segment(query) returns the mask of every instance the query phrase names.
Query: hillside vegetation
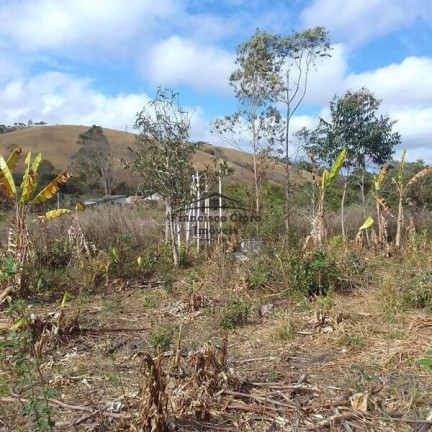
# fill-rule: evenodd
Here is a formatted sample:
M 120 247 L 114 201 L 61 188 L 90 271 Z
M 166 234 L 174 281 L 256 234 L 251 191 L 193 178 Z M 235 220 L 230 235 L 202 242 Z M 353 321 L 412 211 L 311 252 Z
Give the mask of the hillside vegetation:
M 25 152 L 31 150 L 35 154 L 41 152 L 54 166 L 58 170 L 64 170 L 70 165 L 72 156 L 80 149 L 77 143 L 79 135 L 88 130 L 88 126 L 68 125 L 26 127 L 18 130 L 0 135 L 0 153 L 6 154 L 18 146 Z M 221 156 L 229 162 L 235 172 L 227 180 L 236 182 L 240 181 L 248 183 L 253 183 L 252 158 L 250 154 L 231 148 L 222 148 Z M 135 134 L 104 128 L 104 134 L 118 152 L 118 158 L 131 156 L 126 148 L 135 144 Z M 202 169 L 207 165 L 212 166 L 214 157 L 211 153 L 215 149 L 210 145 L 206 145 L 201 149 L 197 150 L 194 155 L 193 162 L 197 169 Z M 277 164 L 271 167 L 268 178 L 271 182 L 282 185 L 284 181 L 284 168 L 282 164 Z M 294 183 L 302 183 L 310 179 L 310 173 L 303 170 L 294 169 L 292 175 Z M 131 181 L 125 173 L 125 178 Z

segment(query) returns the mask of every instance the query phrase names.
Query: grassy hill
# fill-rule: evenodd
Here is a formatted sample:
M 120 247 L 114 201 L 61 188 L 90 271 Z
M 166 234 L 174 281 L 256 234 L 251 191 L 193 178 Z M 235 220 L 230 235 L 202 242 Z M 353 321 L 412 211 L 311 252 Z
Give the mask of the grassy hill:
M 65 125 L 28 127 L 16 131 L 0 135 L 0 154 L 7 156 L 13 148 L 21 147 L 25 153 L 30 150 L 34 153 L 41 152 L 45 159 L 49 160 L 58 171 L 67 169 L 71 161 L 71 157 L 80 149 L 77 143 L 78 136 L 88 130 L 89 126 Z M 253 182 L 252 155 L 232 148 L 222 148 L 222 157 L 228 161 L 234 169 L 234 174 L 229 177 L 231 181 Z M 104 128 L 104 133 L 122 156 L 128 156 L 127 148 L 135 143 L 135 134 L 111 129 Z M 194 163 L 198 170 L 207 165 L 213 165 L 212 145 L 208 145 L 195 152 Z M 269 172 L 268 179 L 273 182 L 282 185 L 284 181 L 284 168 L 282 164 L 276 164 Z M 310 173 L 293 168 L 293 181 L 300 184 L 310 179 Z

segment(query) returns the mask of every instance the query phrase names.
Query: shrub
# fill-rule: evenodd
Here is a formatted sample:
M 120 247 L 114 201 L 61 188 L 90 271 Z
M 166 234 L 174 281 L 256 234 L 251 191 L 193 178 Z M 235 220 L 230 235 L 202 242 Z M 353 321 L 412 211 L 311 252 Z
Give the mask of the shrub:
M 156 324 L 155 328 L 150 334 L 150 344 L 156 353 L 159 346 L 163 351 L 168 351 L 171 347 L 173 339 L 173 330 L 170 326 L 164 325 Z
M 221 318 L 220 325 L 223 329 L 232 329 L 236 327 L 240 326 L 246 323 L 247 319 L 250 314 L 250 310 L 248 305 L 242 302 L 234 301 L 224 308 Z
M 416 277 L 408 284 L 406 288 L 402 293 L 402 304 L 407 307 L 412 308 L 427 309 L 431 309 L 432 305 L 432 271 L 426 271 L 421 275 Z
M 285 266 L 285 273 L 288 279 L 288 283 L 292 291 L 298 293 L 309 296 L 320 295 L 326 295 L 330 289 L 335 289 L 340 288 L 340 277 L 341 271 L 337 263 L 328 252 L 321 250 L 316 250 L 304 258 L 300 253 L 293 251 L 288 257 Z

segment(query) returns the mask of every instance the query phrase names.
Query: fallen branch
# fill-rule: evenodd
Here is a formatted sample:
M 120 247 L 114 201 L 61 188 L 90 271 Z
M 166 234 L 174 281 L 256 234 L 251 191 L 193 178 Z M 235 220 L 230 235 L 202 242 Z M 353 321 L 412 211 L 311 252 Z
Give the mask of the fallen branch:
M 224 390 L 223 393 L 229 395 L 240 397 L 249 398 L 257 401 L 258 402 L 263 402 L 281 406 L 287 408 L 294 409 L 298 409 L 298 406 L 294 404 L 288 404 L 277 401 L 272 400 L 274 399 L 267 398 L 264 396 L 255 395 L 237 392 L 226 390 Z
M 239 364 L 243 364 L 252 362 L 263 361 L 267 360 L 268 361 L 273 361 L 277 359 L 276 357 L 257 357 L 259 358 L 245 359 L 235 361 L 233 362 L 239 365 Z
M 126 414 L 112 413 L 105 411 L 107 407 L 95 411 L 93 408 L 89 407 L 69 404 L 58 400 L 49 398 L 47 400 L 50 404 L 74 411 L 81 411 L 91 413 L 90 419 L 94 415 L 98 414 L 105 417 L 123 419 L 130 419 L 132 415 Z M 22 402 L 28 402 L 29 400 L 28 398 L 24 398 L 17 396 L 12 397 L 1 397 L 0 400 L 1 402 L 12 403 L 16 403 L 18 400 Z
M 350 405 L 350 401 L 346 399 L 344 400 L 336 400 L 317 405 L 313 405 L 304 407 L 303 410 L 308 413 L 314 411 L 319 410 L 324 408 L 328 408 L 344 406 L 348 406 Z
M 428 420 L 412 419 L 397 418 L 393 417 L 388 417 L 388 419 L 394 422 L 407 423 L 411 424 L 428 425 L 432 425 L 432 420 Z
M 8 286 L 0 295 L 0 305 L 4 302 L 6 298 L 13 290 L 13 286 Z
M 279 416 L 277 415 L 283 413 L 283 411 L 279 410 L 280 409 L 269 407 L 261 408 L 257 406 L 253 405 L 229 405 L 226 409 L 238 410 L 257 413 L 259 414 L 268 416 L 273 418 Z
M 119 333 L 126 332 L 124 333 L 131 332 L 139 332 L 146 331 L 150 329 L 151 328 L 148 327 L 144 328 L 106 328 L 94 329 L 80 328 L 79 331 L 81 333 L 91 334 L 108 333 Z
M 315 430 L 318 428 L 327 427 L 341 422 L 345 420 L 353 419 L 357 419 L 364 420 L 366 413 L 364 413 L 357 411 L 351 411 L 341 414 L 336 414 L 326 419 L 325 419 L 318 423 L 313 426 L 309 427 L 308 430 Z
M 293 385 L 280 384 L 272 383 L 261 383 L 253 382 L 252 385 L 259 387 L 269 387 L 270 389 L 279 390 L 290 390 L 294 391 L 297 390 L 312 391 L 316 391 L 319 390 L 313 387 L 309 387 L 304 385 L 291 384 Z

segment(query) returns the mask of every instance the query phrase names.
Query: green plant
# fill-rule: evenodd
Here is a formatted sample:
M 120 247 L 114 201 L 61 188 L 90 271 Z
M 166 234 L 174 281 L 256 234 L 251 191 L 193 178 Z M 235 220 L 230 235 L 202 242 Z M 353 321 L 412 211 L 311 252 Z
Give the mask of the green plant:
M 363 366 L 359 365 L 352 365 L 350 369 L 352 370 L 350 371 L 356 372 L 360 383 L 362 384 L 366 383 L 368 384 L 379 381 L 380 377 L 376 374 L 376 366 L 372 367 L 373 370 L 366 370 Z
M 308 284 L 308 289 L 307 291 L 308 295 L 323 295 L 327 294 L 330 288 L 333 288 L 338 280 L 339 273 L 337 265 L 326 251 L 322 250 L 315 250 L 305 261 L 306 272 Z
M 417 361 L 417 363 L 430 371 L 432 371 L 432 351 L 428 351 L 426 354 L 426 357 Z
M 58 192 L 60 187 L 70 178 L 70 174 L 66 172 L 59 175 L 50 183 L 38 193 L 36 193 L 38 183 L 37 181 L 38 169 L 43 156 L 39 153 L 32 162 L 31 157 L 31 152 L 29 152 L 25 160 L 26 168 L 22 178 L 22 182 L 20 188 L 22 193 L 18 193 L 12 174 L 22 152 L 19 148 L 12 152 L 7 161 L 0 155 L 0 190 L 7 198 L 9 202 L 13 207 L 13 218 L 8 237 L 8 253 L 17 260 L 19 270 L 15 276 L 14 286 L 8 290 L 11 291 L 15 290 L 17 295 L 22 296 L 27 289 L 27 276 L 24 268 L 29 264 L 29 237 L 27 227 L 26 217 L 31 209 L 40 206 L 50 199 Z M 57 209 L 41 214 L 38 219 L 45 222 L 52 220 L 65 214 L 71 213 L 71 211 L 66 209 Z
M 312 221 L 312 230 L 308 240 L 313 248 L 315 247 L 319 249 L 322 247 L 327 236 L 327 232 L 325 222 L 325 200 L 326 194 L 336 180 L 345 162 L 347 155 L 347 150 L 343 149 L 339 154 L 330 170 L 324 170 L 321 177 L 321 181 L 318 181 L 318 174 L 317 163 L 312 153 L 307 153 L 312 163 L 314 172 L 313 175 L 314 180 L 319 192 L 318 197 L 318 202 L 316 214 Z
M 1 288 L 0 297 L 0 304 L 4 302 L 8 298 L 8 294 L 12 291 L 14 282 L 17 274 L 19 271 L 19 267 L 17 261 L 9 256 L 4 257 L 2 262 L 2 266 L 0 270 L 0 290 Z
M 273 382 L 278 381 L 278 380 L 280 377 L 280 373 L 276 370 L 269 370 L 268 374 L 268 378 L 269 382 Z
M 283 341 L 287 341 L 295 338 L 297 334 L 295 329 L 293 325 L 290 323 L 285 323 L 278 327 L 278 328 L 276 332 L 276 335 L 279 340 Z
M 3 370 L 7 372 L 9 376 L 13 378 L 13 388 L 18 388 L 23 396 L 24 403 L 22 414 L 31 420 L 37 427 L 37 431 L 49 431 L 53 430 L 54 423 L 51 418 L 52 410 L 47 400 L 53 396 L 55 391 L 45 387 L 44 382 L 35 349 L 35 344 L 33 339 L 32 332 L 28 324 L 30 322 L 29 318 L 26 314 L 26 305 L 21 301 L 14 301 L 9 309 L 9 314 L 20 317 L 8 332 L 6 336 L 0 343 L 0 364 Z
M 356 335 L 344 334 L 343 338 L 342 338 L 344 345 L 345 345 L 353 349 L 359 349 L 363 348 L 366 344 L 366 342 L 364 338 L 360 336 Z
M 265 288 L 275 279 L 274 274 L 275 270 L 274 267 L 274 263 L 271 257 L 267 255 L 262 255 L 248 263 L 249 281 L 249 287 L 253 289 Z
M 404 185 L 404 174 L 405 162 L 406 150 L 404 150 L 402 154 L 401 160 L 398 168 L 396 176 L 392 180 L 392 184 L 394 184 L 397 190 L 399 198 L 398 201 L 398 211 L 397 228 L 395 242 L 396 247 L 401 247 L 401 238 L 404 221 L 403 201 L 408 189 L 414 184 L 424 177 L 432 173 L 432 166 L 429 166 L 423 169 L 415 175 Z
M 173 340 L 173 330 L 171 326 L 165 325 L 156 324 L 154 330 L 150 334 L 150 343 L 155 352 L 157 352 L 159 346 L 163 351 L 167 351 L 171 348 Z
M 428 310 L 432 308 L 432 271 L 427 271 L 419 276 L 412 278 L 402 293 L 401 297 L 403 306 L 410 308 L 428 309 Z
M 250 314 L 250 309 L 248 305 L 242 302 L 234 301 L 227 306 L 223 309 L 220 322 L 220 326 L 224 329 L 232 329 L 239 326 L 245 324 Z

